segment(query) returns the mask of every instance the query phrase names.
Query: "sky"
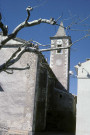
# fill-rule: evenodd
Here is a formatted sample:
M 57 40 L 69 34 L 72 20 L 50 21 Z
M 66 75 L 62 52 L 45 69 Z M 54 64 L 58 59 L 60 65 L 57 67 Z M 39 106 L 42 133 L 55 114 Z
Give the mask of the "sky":
M 90 0 L 0 0 L 0 11 L 2 14 L 2 20 L 5 25 L 8 25 L 9 33 L 9 34 L 13 31 L 15 27 L 26 19 L 27 15 L 26 8 L 29 6 L 34 7 L 32 11 L 31 12 L 30 21 L 36 20 L 40 18 L 47 19 L 53 18 L 56 19 L 61 16 L 57 23 L 60 24 L 61 21 L 63 21 L 65 27 L 66 27 L 73 23 L 69 30 L 66 31 L 67 36 L 71 36 L 72 43 L 77 40 L 81 38 L 87 34 L 87 31 L 84 31 L 90 29 Z M 70 76 L 70 92 L 74 94 L 77 94 L 77 81 L 76 74 L 74 66 L 78 64 L 80 61 L 80 63 L 85 62 L 87 58 L 90 58 L 90 37 L 89 37 L 75 43 L 71 48 L 70 59 L 70 70 L 73 71 L 74 75 L 72 76 Z M 56 33 L 58 29 L 58 26 L 54 26 L 47 24 L 42 24 L 32 27 L 23 29 L 18 33 L 17 37 L 18 37 L 25 40 L 32 40 L 30 39 L 37 41 L 42 44 L 50 44 L 50 37 L 54 36 Z M 49 63 L 49 52 L 43 54 L 47 57 Z M 78 24 L 73 24 L 76 22 L 78 22 Z

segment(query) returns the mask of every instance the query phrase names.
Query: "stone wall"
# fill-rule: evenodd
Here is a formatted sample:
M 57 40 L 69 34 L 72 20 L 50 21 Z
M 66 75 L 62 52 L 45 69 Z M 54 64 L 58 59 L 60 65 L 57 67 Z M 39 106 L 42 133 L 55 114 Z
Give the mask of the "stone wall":
M 30 52 L 32 53 L 25 53 L 17 63 L 12 66 L 17 67 L 21 67 L 19 68 L 26 67 L 28 62 L 29 66 L 30 64 L 30 68 L 29 70 L 19 71 L 18 70 L 13 72 L 13 74 L 8 74 L 5 72 L 1 72 L 0 75 L 0 114 L 0 131 L 6 132 L 7 131 L 10 133 L 14 134 L 18 134 L 17 135 L 23 132 L 27 133 L 28 131 L 32 131 L 33 129 L 33 120 L 34 102 L 35 94 L 36 82 L 37 64 L 38 58 L 37 54 Z M 7 60 L 16 49 L 14 48 L 2 48 L 4 49 L 0 50 L 0 64 L 1 64 Z
M 35 131 L 44 131 L 46 126 L 46 110 L 47 100 L 46 102 L 47 98 L 47 70 L 45 68 L 39 67 L 38 72 L 39 72 L 37 82 L 36 92 L 35 101 L 35 114 L 34 119 L 35 117 L 35 123 L 34 121 L 35 125 Z
M 5 135 L 6 131 L 10 135 L 25 135 L 32 134 L 32 132 L 53 131 L 51 130 L 58 131 L 63 131 L 74 130 L 73 126 L 75 123 L 75 105 L 73 96 L 65 90 L 65 89 L 60 82 L 59 83 L 56 77 L 47 63 L 44 57 L 41 53 L 37 54 L 32 52 L 26 52 L 17 63 L 12 66 L 17 67 L 26 67 L 27 63 L 31 66 L 29 70 L 18 71 L 18 70 L 13 72 L 13 74 L 8 74 L 5 72 L 0 73 L 0 129 L 1 133 L 0 135 Z M 15 44 L 21 44 L 21 41 L 11 40 L 12 41 L 7 44 L 12 46 L 12 47 L 6 48 L 8 47 L 4 48 L 0 51 L 0 64 L 1 64 L 7 60 L 13 53 L 17 48 L 12 45 Z
M 57 86 L 57 80 L 54 78 L 49 78 L 48 92 L 48 96 L 47 100 L 48 98 L 47 113 L 47 130 L 52 131 L 52 130 L 54 131 L 71 132 L 75 132 L 75 128 L 76 112 L 76 108 L 75 104 L 76 106 L 75 100 L 72 94 L 71 94 L 64 90 L 61 86 L 61 83 L 60 85 L 58 84 Z

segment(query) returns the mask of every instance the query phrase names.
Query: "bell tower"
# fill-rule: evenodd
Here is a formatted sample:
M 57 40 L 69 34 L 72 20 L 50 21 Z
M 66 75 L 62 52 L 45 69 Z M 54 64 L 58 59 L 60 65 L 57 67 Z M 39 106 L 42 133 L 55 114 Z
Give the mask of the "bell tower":
M 50 58 L 50 66 L 52 70 L 61 84 L 64 86 L 67 91 L 69 91 L 69 76 L 70 60 L 70 48 L 66 49 L 62 49 L 51 51 Z M 70 43 L 71 45 L 71 40 L 70 36 L 66 36 L 66 34 L 63 24 L 63 23 L 62 21 L 57 32 L 55 36 L 54 37 L 50 37 L 51 41 L 51 48 L 67 47 Z

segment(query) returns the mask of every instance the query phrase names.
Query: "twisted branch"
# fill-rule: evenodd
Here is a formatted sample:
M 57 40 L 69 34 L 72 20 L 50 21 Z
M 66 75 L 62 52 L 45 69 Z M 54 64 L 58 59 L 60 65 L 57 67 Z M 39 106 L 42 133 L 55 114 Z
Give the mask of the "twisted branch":
M 2 65 L 0 65 L 0 72 L 2 72 L 2 71 L 10 70 L 11 69 L 11 70 L 15 70 L 16 69 L 16 70 L 25 70 L 25 69 L 29 69 L 30 67 L 29 65 L 27 67 L 24 67 L 24 68 L 14 68 L 14 67 L 9 68 L 11 65 L 15 64 L 22 56 L 25 52 L 35 52 L 38 53 L 38 52 L 36 48 L 30 48 L 30 47 L 27 47 L 21 50 L 19 47 L 18 50 L 15 51 L 7 62 L 3 63 Z M 19 54 L 18 53 L 19 53 Z M 18 54 L 18 55 L 17 54 Z M 17 56 L 16 56 L 17 55 Z
M 3 36 L 6 36 L 8 33 L 8 27 L 4 25 L 1 21 L 2 17 L 1 12 L 0 15 L 0 27 L 3 33 Z
M 54 48 L 42 49 L 39 50 L 39 52 L 52 51 L 62 49 L 68 49 L 74 44 L 80 41 L 80 40 L 84 40 L 82 39 L 89 37 L 90 35 L 88 34 L 83 37 L 75 41 L 71 44 L 66 47 L 62 47 Z
M 29 20 L 30 16 L 30 10 L 31 12 L 33 8 L 29 6 L 26 8 L 26 10 L 28 15 L 26 21 L 27 22 Z
M 41 23 L 47 23 L 53 25 L 57 24 L 56 23 L 56 22 L 52 17 L 50 20 L 46 19 L 41 19 L 40 17 L 40 19 L 29 22 L 28 21 L 30 17 L 30 10 L 31 12 L 33 8 L 29 6 L 29 7 L 26 8 L 28 16 L 27 16 L 26 20 L 17 26 L 10 35 L 7 36 L 6 39 L 5 39 L 2 41 L 1 42 L 0 50 L 5 44 L 6 43 L 10 40 L 15 38 L 18 32 L 22 29 L 26 27 L 29 27 L 40 24 Z

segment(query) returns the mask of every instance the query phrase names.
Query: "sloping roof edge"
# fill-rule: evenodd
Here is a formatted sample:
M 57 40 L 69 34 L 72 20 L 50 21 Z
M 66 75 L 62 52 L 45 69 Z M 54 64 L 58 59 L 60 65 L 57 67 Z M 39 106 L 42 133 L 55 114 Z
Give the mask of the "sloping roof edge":
M 21 43 L 26 43 L 26 40 L 16 37 L 17 38 L 11 39 L 17 41 Z M 0 32 L 0 35 L 3 36 L 3 32 Z

